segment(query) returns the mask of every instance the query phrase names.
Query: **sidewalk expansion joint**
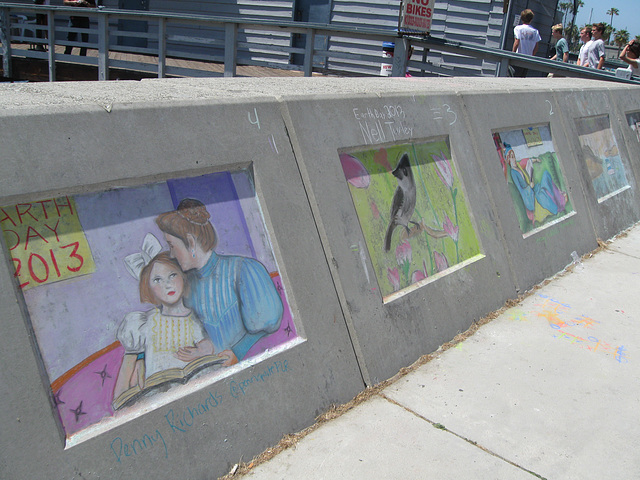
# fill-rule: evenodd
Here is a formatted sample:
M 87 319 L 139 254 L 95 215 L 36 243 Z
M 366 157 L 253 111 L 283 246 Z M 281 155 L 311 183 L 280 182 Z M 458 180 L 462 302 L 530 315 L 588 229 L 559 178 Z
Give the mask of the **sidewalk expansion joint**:
M 414 411 L 398 402 L 388 397 L 382 392 L 378 392 L 379 396 L 389 402 L 403 409 L 409 413 L 428 423 L 435 428 L 445 431 L 448 433 L 453 435 L 477 448 L 521 470 L 528 473 L 541 480 L 547 480 L 546 478 L 494 452 L 472 440 L 461 435 L 447 428 L 442 424 L 431 420 Z
M 635 259 L 640 259 L 640 256 L 636 255 L 633 255 L 625 252 L 609 249 L 610 252 L 619 254 Z

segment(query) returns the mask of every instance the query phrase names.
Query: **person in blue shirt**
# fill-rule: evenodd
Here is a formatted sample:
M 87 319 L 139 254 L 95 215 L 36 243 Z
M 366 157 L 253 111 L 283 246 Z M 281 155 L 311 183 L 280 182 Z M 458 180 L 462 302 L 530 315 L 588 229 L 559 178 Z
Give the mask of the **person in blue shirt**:
M 233 255 L 220 255 L 216 253 L 217 235 L 210 221 L 210 215 L 201 201 L 193 199 L 183 199 L 176 210 L 158 215 L 156 222 L 169 246 L 171 255 L 189 275 L 190 290 L 185 299 L 185 305 L 194 310 L 214 344 L 215 353 L 225 353 L 230 358 L 224 365 L 231 365 L 244 359 L 250 348 L 261 338 L 278 330 L 283 315 L 283 304 L 268 271 L 260 262 L 252 258 Z
M 557 24 L 552 27 L 552 35 L 556 42 L 555 49 L 556 47 L 556 54 L 550 59 L 566 63 L 568 61 L 569 55 L 569 51 L 567 42 L 563 35 L 563 28 L 562 24 Z

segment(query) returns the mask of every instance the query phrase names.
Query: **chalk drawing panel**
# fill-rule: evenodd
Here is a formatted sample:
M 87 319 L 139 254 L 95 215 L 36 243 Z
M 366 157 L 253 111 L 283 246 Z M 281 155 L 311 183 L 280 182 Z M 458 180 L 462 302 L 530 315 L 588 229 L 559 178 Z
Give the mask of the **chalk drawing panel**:
M 582 150 L 582 156 L 589 172 L 596 195 L 599 200 L 621 190 L 628 185 L 624 166 L 621 159 L 619 149 L 613 133 L 608 115 L 597 116 L 575 119 L 578 135 Z
M 637 140 L 640 144 L 640 112 L 626 113 L 627 122 L 630 128 L 635 132 Z
M 535 229 L 550 224 L 574 211 L 553 144 L 549 125 L 535 127 L 540 140 L 533 143 L 527 141 L 525 131 L 535 128 L 533 127 L 493 133 L 493 138 L 501 168 L 501 173 L 507 183 L 514 208 L 523 236 Z
M 452 158 L 448 140 L 437 140 L 371 148 L 341 149 L 339 156 L 383 299 L 389 301 L 397 297 L 397 292 L 402 292 L 417 284 L 426 283 L 425 279 L 438 278 L 440 274 L 480 254 L 479 242 L 472 223 L 468 203 Z
M 253 185 L 251 170 L 236 170 L 84 195 L 71 196 L 2 207 L 0 221 L 14 266 L 27 265 L 16 274 L 37 340 L 41 357 L 51 384 L 51 393 L 67 440 L 74 444 L 74 436 L 82 437 L 89 426 L 98 433 L 192 391 L 190 384 L 212 383 L 224 376 L 229 362 L 256 363 L 251 359 L 298 337 Z M 215 246 L 204 256 L 185 246 L 170 251 L 171 246 L 156 220 L 166 211 L 176 219 L 206 229 L 209 222 L 216 235 Z M 187 211 L 177 209 L 183 199 L 196 199 L 200 207 Z M 142 294 L 145 281 L 155 297 Z M 205 265 L 188 264 L 190 258 L 196 261 L 199 255 Z M 164 290 L 154 290 L 154 284 L 169 286 Z M 144 265 L 149 265 L 147 278 L 143 272 Z

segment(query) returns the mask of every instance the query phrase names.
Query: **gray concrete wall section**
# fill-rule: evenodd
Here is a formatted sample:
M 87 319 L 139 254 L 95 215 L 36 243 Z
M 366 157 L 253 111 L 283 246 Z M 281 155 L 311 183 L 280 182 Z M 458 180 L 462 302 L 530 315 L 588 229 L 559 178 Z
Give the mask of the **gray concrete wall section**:
M 353 98 L 314 98 L 287 102 L 295 154 L 301 165 L 327 250 L 335 280 L 345 308 L 367 383 L 373 383 L 388 378 L 426 352 L 432 351 L 483 316 L 516 295 L 500 233 L 484 178 L 470 142 L 460 97 L 433 90 L 428 82 L 415 83 L 414 93 L 407 95 L 370 95 Z M 354 147 L 372 148 L 412 142 L 419 142 L 446 137 L 450 143 L 454 163 L 463 183 L 484 257 L 439 279 L 390 302 L 384 304 L 368 253 L 366 265 L 352 247 L 367 245 L 338 157 L 339 149 Z M 367 111 L 385 112 L 388 106 L 398 107 L 404 114 L 402 119 L 383 119 L 378 127 L 375 120 L 358 118 Z M 382 135 L 370 139 L 361 128 L 383 128 Z M 390 204 L 378 206 L 388 216 Z
M 298 329 L 307 340 L 255 366 L 240 370 L 216 384 L 202 386 L 187 396 L 142 415 L 126 424 L 65 450 L 50 403 L 47 386 L 52 379 L 41 378 L 37 357 L 30 345 L 30 336 L 10 267 L 4 247 L 0 268 L 0 311 L 3 322 L 0 401 L 4 409 L 11 412 L 11 420 L 3 429 L 0 463 L 3 478 L 217 478 L 241 459 L 248 459 L 279 441 L 284 434 L 302 429 L 314 421 L 315 416 L 333 404 L 347 401 L 364 388 L 297 168 L 276 102 L 258 98 L 232 102 L 218 101 L 146 103 L 112 102 L 107 109 L 96 102 L 101 86 L 84 98 L 77 84 L 61 88 L 75 89 L 76 102 L 55 96 L 40 97 L 40 102 L 62 102 L 68 105 L 4 109 L 1 115 L 3 176 L 0 180 L 1 205 L 47 198 L 60 193 L 101 191 L 114 186 L 144 184 L 151 181 L 228 169 L 253 163 L 258 193 Z M 222 401 L 204 417 L 198 417 L 192 426 L 174 430 L 164 416 L 172 412 L 179 416 L 207 400 L 210 392 Z M 243 394 L 231 395 L 231 386 L 262 373 L 274 361 L 286 362 L 286 372 L 247 387 Z M 146 434 L 156 438 L 159 430 L 163 441 L 125 453 L 118 448 L 118 438 L 130 446 Z M 110 82 L 112 99 L 127 98 L 127 92 Z M 119 461 L 111 447 L 113 441 L 121 457 Z M 268 145 L 270 136 L 279 153 Z
M 513 271 L 516 287 L 519 292 L 523 292 L 561 269 L 571 261 L 571 251 L 581 254 L 593 250 L 597 245 L 583 191 L 583 186 L 561 118 L 562 114 L 553 92 L 540 84 L 526 92 L 507 92 L 500 94 L 464 94 L 463 99 L 468 111 L 473 137 L 478 143 L 478 156 L 485 171 L 489 189 L 495 203 L 499 220 L 504 232 L 505 245 Z M 550 126 L 551 136 L 560 167 L 567 185 L 568 193 L 574 211 L 555 221 L 534 229 L 525 234 L 518 223 L 512 199 L 500 165 L 492 134 L 545 125 Z
M 0 344 L 0 406 L 7 416 L 0 442 L 0 469 L 2 478 L 215 478 L 278 442 L 284 434 L 301 430 L 333 404 L 346 402 L 370 384 L 385 380 L 423 354 L 429 353 L 511 298 L 557 272 L 570 263 L 572 250 L 583 254 L 640 218 L 636 192 L 640 144 L 622 116 L 640 110 L 639 88 L 601 82 L 560 79 L 461 78 L 417 80 L 383 78 L 359 79 L 318 78 L 266 79 L 233 78 L 116 82 L 0 85 L 1 164 L 0 205 L 95 192 L 248 167 L 253 168 L 256 192 L 300 340 L 259 363 L 240 363 L 219 381 L 196 383 L 187 395 L 160 403 L 115 427 L 67 447 L 54 411 L 50 382 L 41 361 L 4 237 L 0 259 L 0 317 L 4 320 Z M 479 255 L 383 300 L 366 239 L 338 153 L 426 143 L 446 140 L 479 247 Z M 523 236 L 491 133 L 547 124 L 575 213 Z M 579 152 L 573 117 L 609 114 L 631 188 L 598 204 Z M 222 401 L 183 431 L 171 427 L 167 414 L 187 415 L 211 393 Z M 232 395 L 233 386 L 264 372 L 268 362 L 286 362 L 287 372 L 250 385 L 242 395 Z M 138 439 L 137 451 L 117 456 L 111 447 L 116 439 L 131 446 Z M 403 112 L 381 122 L 379 132 L 368 112 Z M 140 449 L 145 434 L 162 440 Z M 388 217 L 390 205 L 380 205 L 380 212 Z
M 637 145 L 637 138 L 631 142 L 632 135 L 626 135 L 630 129 L 626 122 L 626 113 L 631 111 L 629 103 L 634 98 L 633 89 L 623 88 L 599 90 L 585 89 L 556 94 L 558 101 L 567 137 L 570 143 L 570 151 L 582 178 L 582 183 L 596 237 L 600 239 L 607 239 L 633 224 L 640 218 L 640 205 L 637 194 L 637 180 L 639 172 L 638 155 L 633 156 L 634 149 Z M 586 164 L 588 160 L 582 147 L 576 120 L 600 117 L 608 114 L 612 133 L 617 145 L 627 181 L 629 187 L 610 196 L 599 199 Z M 611 148 L 613 143 L 608 140 L 606 148 Z
M 640 159 L 640 136 L 638 136 L 637 131 L 631 128 L 628 121 L 627 116 L 632 114 L 636 117 L 640 117 L 640 99 L 633 89 L 616 89 L 609 92 L 612 102 L 617 108 L 618 113 L 617 118 L 621 131 L 621 142 L 626 147 L 630 164 L 637 179 L 640 178 L 640 162 L 637 161 Z

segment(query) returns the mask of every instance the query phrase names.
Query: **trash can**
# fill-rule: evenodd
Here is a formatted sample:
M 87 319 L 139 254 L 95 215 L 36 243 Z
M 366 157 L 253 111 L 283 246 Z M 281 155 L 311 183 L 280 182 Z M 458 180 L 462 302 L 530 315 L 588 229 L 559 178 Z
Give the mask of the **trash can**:
M 382 47 L 382 60 L 380 72 L 380 76 L 391 76 L 392 72 L 393 57 L 394 55 L 395 43 L 391 42 L 383 42 Z

